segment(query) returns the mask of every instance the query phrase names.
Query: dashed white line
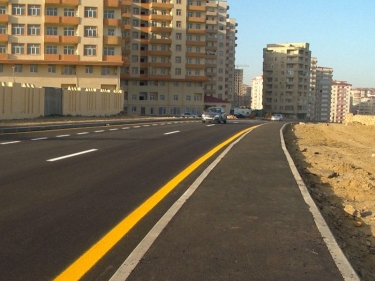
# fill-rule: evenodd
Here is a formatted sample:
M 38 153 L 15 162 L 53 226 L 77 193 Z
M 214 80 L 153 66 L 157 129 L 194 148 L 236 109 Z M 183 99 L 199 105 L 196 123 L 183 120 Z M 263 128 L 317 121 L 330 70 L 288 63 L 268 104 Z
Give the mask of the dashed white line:
M 207 125 L 207 127 L 215 126 L 215 124 L 209 124 L 211 125 Z
M 96 131 L 93 132 L 97 133 L 101 133 L 105 131 L 103 130 L 100 130 Z
M 67 137 L 71 135 L 68 134 L 66 135 L 61 135 L 55 136 L 58 138 Z
M 132 128 L 140 128 L 142 126 L 135 126 Z
M 22 141 L 14 141 L 10 142 L 0 143 L 2 145 L 13 144 L 21 142 Z
M 47 160 L 48 162 L 52 162 L 68 158 L 84 154 L 92 152 L 97 151 L 97 149 L 90 149 L 92 150 L 88 150 L 72 154 L 59 157 Z
M 151 125 L 143 125 L 143 127 L 149 127 Z
M 77 133 L 77 135 L 81 135 L 90 134 L 87 132 L 80 132 L 82 133 Z
M 164 133 L 164 135 L 168 135 L 178 133 L 181 131 L 174 131 L 172 132 Z
M 122 130 L 126 130 L 130 129 L 130 127 L 123 127 Z
M 37 138 L 31 139 L 31 141 L 35 141 L 48 139 L 48 137 L 39 137 L 41 138 Z
M 117 128 L 112 128 L 114 129 L 109 129 L 109 131 L 117 131 L 119 129 Z

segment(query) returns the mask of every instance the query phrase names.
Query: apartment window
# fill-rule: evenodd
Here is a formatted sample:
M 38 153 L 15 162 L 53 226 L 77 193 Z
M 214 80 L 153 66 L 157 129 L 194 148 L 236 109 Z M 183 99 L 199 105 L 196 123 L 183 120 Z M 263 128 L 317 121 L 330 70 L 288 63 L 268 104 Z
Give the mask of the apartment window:
M 27 47 L 27 54 L 30 55 L 36 55 L 40 54 L 40 44 L 28 44 Z
M 18 64 L 17 63 L 14 67 L 14 72 L 19 73 L 20 73 L 24 70 L 23 69 L 22 65 Z
M 177 4 L 181 4 L 181 0 L 177 0 L 176 2 Z
M 182 13 L 181 9 L 177 9 L 176 11 L 176 15 L 181 16 L 182 14 Z
M 132 50 L 138 50 L 138 44 L 132 44 Z
M 25 5 L 23 4 L 13 4 L 12 7 L 12 15 L 25 15 Z
M 196 52 L 199 53 L 200 53 L 201 49 L 200 47 L 196 47 Z
M 182 47 L 181 49 L 181 45 L 176 45 L 176 51 L 181 51 Z
M 196 24 L 196 29 L 201 29 L 201 24 Z
M 133 13 L 134 15 L 138 15 L 139 13 L 139 8 L 133 8 Z
M 176 57 L 175 60 L 176 63 L 181 63 L 181 57 Z
M 37 73 L 38 71 L 38 66 L 36 65 L 30 65 L 30 73 Z
M 57 54 L 57 46 L 46 46 L 46 54 Z
M 12 35 L 24 35 L 25 33 L 25 26 L 22 24 L 12 24 Z
M 85 73 L 88 74 L 93 74 L 93 66 L 89 65 L 91 66 L 85 66 Z
M 190 10 L 187 14 L 188 17 L 193 17 L 193 12 L 191 11 Z
M 132 74 L 138 74 L 138 68 L 136 67 L 132 67 Z
M 110 75 L 110 67 L 108 66 L 103 66 L 101 70 L 101 75 Z
M 40 16 L 41 6 L 39 5 L 28 5 L 28 15 L 31 16 Z
M 53 7 L 47 7 L 46 10 L 46 15 L 49 16 L 57 16 L 57 13 L 58 11 L 56 7 L 51 8 Z
M 75 13 L 75 12 L 74 8 L 64 8 L 64 16 L 67 17 L 74 17 Z
M 177 40 L 181 40 L 182 38 L 182 34 L 180 33 L 176 33 L 176 38 Z
M 103 55 L 112 56 L 116 55 L 115 54 L 115 48 L 113 47 L 104 47 L 103 51 Z
M 12 46 L 12 54 L 24 54 L 24 44 L 20 43 L 13 43 Z
M 189 0 L 188 3 L 188 5 L 193 5 L 193 1 L 191 0 Z
M 186 101 L 191 101 L 191 96 L 189 95 L 186 96 Z
M 177 75 L 181 75 L 181 68 L 176 68 L 175 71 L 176 76 Z
M 134 55 L 132 57 L 132 62 L 138 62 L 138 56 Z
M 48 73 L 56 73 L 56 66 L 54 65 L 48 65 L 47 70 Z
M 46 35 L 57 35 L 57 27 L 47 27 L 46 30 Z
M 132 38 L 138 38 L 139 34 L 138 32 L 132 32 Z
M 97 37 L 97 28 L 94 26 L 85 26 L 84 29 L 84 36 L 87 37 Z
M 64 46 L 64 54 L 67 55 L 73 55 L 75 50 L 74 51 L 74 46 Z
M 165 99 L 165 95 L 160 95 L 159 99 L 164 101 Z
M 178 95 L 173 95 L 173 100 L 176 101 L 178 100 Z
M 70 65 L 65 65 L 63 68 L 63 73 L 61 74 L 66 75 L 75 75 L 75 67 Z
M 176 87 L 180 86 L 179 85 L 179 84 L 176 80 L 174 83 L 175 88 Z
M 64 36 L 74 36 L 75 34 L 75 32 L 74 27 L 64 27 Z
M 195 75 L 198 76 L 200 75 L 200 70 L 195 70 Z
M 181 21 L 177 21 L 176 23 L 176 27 L 181 28 L 182 24 L 182 22 Z
M 40 25 L 28 25 L 28 35 L 40 35 Z
M 191 76 L 192 75 L 192 71 L 191 70 L 187 70 L 186 72 L 186 76 Z
M 96 18 L 97 16 L 97 8 L 95 7 L 85 7 L 84 13 L 84 17 L 87 18 Z
M 0 6 L 0 14 L 6 14 L 6 6 Z
M 104 18 L 114 19 L 115 18 L 115 14 L 114 10 L 105 10 L 104 13 Z
M 107 31 L 107 36 L 115 36 L 115 29 L 111 28 L 110 27 Z
M 0 44 L 0 53 L 6 53 L 6 45 L 2 44 Z
M 84 48 L 84 55 L 87 56 L 96 56 L 96 45 L 85 45 Z

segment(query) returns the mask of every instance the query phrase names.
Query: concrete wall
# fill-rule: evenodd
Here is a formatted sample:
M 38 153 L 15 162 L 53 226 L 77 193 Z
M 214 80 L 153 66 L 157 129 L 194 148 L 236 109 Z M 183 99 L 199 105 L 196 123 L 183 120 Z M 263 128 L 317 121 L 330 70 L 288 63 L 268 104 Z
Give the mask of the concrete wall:
M 43 88 L 36 88 L 32 85 L 28 84 L 12 83 L 0 83 L 0 120 L 13 119 L 20 119 L 35 118 L 44 115 L 44 97 L 45 97 Z
M 371 125 L 375 126 L 375 116 L 367 115 L 354 115 L 350 113 L 349 112 L 346 116 L 345 123 L 350 123 L 357 122 L 366 125 Z
M 83 89 L 79 88 L 69 88 L 63 91 L 63 104 L 62 115 L 70 115 L 74 116 L 78 115 L 83 116 L 97 116 L 114 115 L 120 113 L 123 109 L 124 104 L 123 95 L 122 91 L 114 91 L 103 89 L 91 89 L 87 88 Z

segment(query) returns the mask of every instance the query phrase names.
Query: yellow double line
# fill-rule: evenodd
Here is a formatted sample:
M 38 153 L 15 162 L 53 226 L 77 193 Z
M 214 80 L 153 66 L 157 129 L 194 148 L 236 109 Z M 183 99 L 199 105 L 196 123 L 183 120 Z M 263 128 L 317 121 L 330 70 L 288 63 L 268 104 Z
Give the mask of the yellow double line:
M 88 250 L 56 278 L 55 281 L 71 281 L 78 280 L 86 273 L 114 246 L 149 212 L 164 198 L 183 180 L 208 159 L 221 149 L 235 140 L 247 132 L 257 127 L 258 126 L 253 126 L 238 133 L 214 148 L 189 166 L 170 181 L 148 199 L 140 206 L 124 219 Z

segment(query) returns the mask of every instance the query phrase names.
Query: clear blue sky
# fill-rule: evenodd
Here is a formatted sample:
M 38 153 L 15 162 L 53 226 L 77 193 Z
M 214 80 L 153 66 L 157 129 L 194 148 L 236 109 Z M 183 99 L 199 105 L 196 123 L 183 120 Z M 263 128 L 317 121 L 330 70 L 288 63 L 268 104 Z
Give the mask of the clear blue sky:
M 375 88 L 375 0 L 300 0 L 296 1 L 290 0 L 228 0 L 230 17 L 237 20 L 238 26 L 236 56 L 236 65 L 250 65 L 244 68 L 244 84 L 251 84 L 251 79 L 262 73 L 263 48 L 272 43 L 281 43 L 304 42 L 310 43 L 310 48 L 313 57 L 317 57 L 319 66 L 329 67 L 333 68 L 333 79 L 347 81 L 355 87 Z

